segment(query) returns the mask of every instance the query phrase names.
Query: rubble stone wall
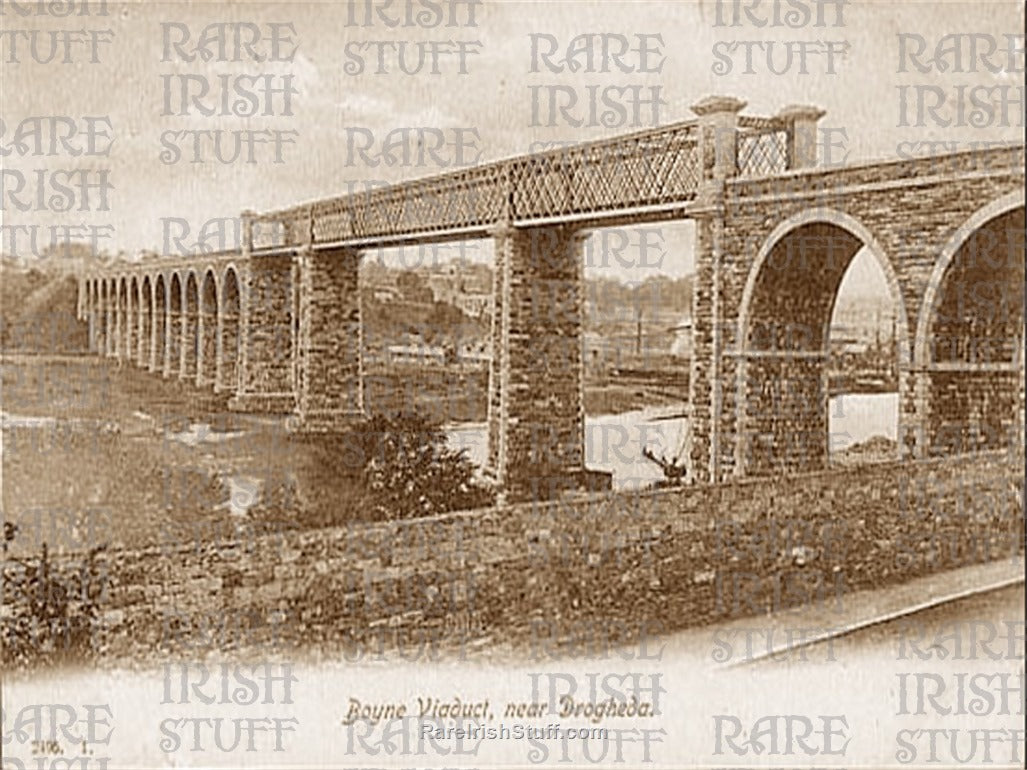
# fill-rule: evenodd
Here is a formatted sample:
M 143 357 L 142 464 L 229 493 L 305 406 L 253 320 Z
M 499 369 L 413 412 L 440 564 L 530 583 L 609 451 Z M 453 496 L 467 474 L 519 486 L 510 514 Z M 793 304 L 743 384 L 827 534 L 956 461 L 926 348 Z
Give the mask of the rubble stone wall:
M 284 533 L 235 542 L 210 542 L 101 553 L 97 560 L 104 585 L 98 616 L 105 659 L 114 661 L 228 648 L 221 636 L 239 625 L 249 629 L 237 646 L 244 654 L 272 641 L 284 652 L 319 650 L 329 657 L 352 656 L 384 649 L 435 649 L 564 640 L 586 632 L 605 634 L 613 644 L 639 636 L 812 604 L 838 610 L 841 623 L 850 593 L 974 563 L 1023 558 L 1023 457 L 993 452 L 910 463 L 895 463 L 654 491 L 595 495 L 538 504 L 527 503 L 425 519 Z M 72 586 L 81 578 L 82 559 L 63 557 L 55 567 Z M 14 574 L 5 569 L 4 607 L 24 600 Z

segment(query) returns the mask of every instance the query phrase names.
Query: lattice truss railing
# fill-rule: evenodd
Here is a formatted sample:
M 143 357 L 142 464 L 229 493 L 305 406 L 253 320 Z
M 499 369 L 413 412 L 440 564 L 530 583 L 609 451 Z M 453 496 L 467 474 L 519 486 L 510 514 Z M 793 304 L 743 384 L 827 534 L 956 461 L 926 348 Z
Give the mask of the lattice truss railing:
M 620 137 L 522 156 L 320 202 L 284 212 L 265 214 L 258 219 L 265 223 L 274 220 L 284 223 L 287 246 L 464 230 L 478 230 L 509 219 L 513 223 L 542 219 L 621 211 L 638 207 L 688 201 L 695 197 L 701 176 L 697 124 L 691 121 Z M 272 245 L 254 241 L 256 249 Z
M 736 154 L 738 174 L 742 177 L 756 177 L 767 176 L 783 172 L 789 168 L 787 127 L 782 121 L 772 118 L 764 118 L 743 116 L 739 118 L 739 126 L 737 134 Z

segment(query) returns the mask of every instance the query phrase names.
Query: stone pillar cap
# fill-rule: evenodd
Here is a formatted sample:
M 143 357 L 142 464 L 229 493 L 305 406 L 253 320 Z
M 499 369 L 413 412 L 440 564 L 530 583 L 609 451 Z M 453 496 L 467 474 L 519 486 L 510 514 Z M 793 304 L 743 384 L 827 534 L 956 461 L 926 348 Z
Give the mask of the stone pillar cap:
M 737 113 L 746 107 L 747 102 L 743 101 L 731 96 L 724 96 L 710 95 L 702 99 L 691 106 L 691 110 L 697 115 L 702 116 L 724 112 L 731 113 Z
M 816 121 L 823 117 L 826 113 L 826 111 L 814 105 L 790 105 L 781 109 L 776 116 L 779 119 L 787 121 L 802 120 Z
M 507 219 L 501 219 L 492 226 L 488 231 L 490 236 L 498 236 L 507 235 L 519 232 L 519 229 L 515 227 L 511 221 Z

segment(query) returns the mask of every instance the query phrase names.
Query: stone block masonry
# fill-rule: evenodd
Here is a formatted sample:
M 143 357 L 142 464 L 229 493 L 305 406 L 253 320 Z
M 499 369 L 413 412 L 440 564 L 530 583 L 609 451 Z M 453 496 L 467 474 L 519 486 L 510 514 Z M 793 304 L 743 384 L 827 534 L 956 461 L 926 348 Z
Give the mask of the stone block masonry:
M 107 624 L 98 634 L 106 664 L 201 653 L 211 638 L 197 626 L 200 616 L 257 618 L 252 644 L 268 643 L 273 632 L 284 653 L 355 657 L 405 646 L 405 653 L 471 644 L 512 643 L 529 647 L 539 634 L 549 643 L 582 632 L 612 635 L 611 643 L 629 643 L 636 633 L 666 632 L 807 605 L 843 609 L 848 594 L 970 564 L 1024 558 L 1023 456 L 991 452 L 915 462 L 885 464 L 658 491 L 583 496 L 547 503 L 513 505 L 434 518 L 286 533 L 247 540 L 132 551 L 109 550 L 100 556 L 108 586 L 98 614 Z M 79 574 L 77 558 L 67 555 L 54 567 L 73 584 Z M 4 581 L 4 608 L 24 599 L 14 582 Z M 168 618 L 191 620 L 191 630 Z M 246 655 L 246 647 L 221 652 Z
M 490 365 L 488 413 L 489 446 L 488 469 L 512 499 L 554 496 L 550 486 L 578 488 L 585 484 L 584 449 L 583 345 L 583 234 L 568 226 L 516 229 L 505 227 L 496 232 L 492 349 L 497 352 Z
M 292 260 L 277 258 L 252 258 L 249 263 L 247 291 L 242 295 L 246 310 L 243 315 L 239 386 L 236 396 L 230 402 L 231 408 L 247 411 L 290 413 L 295 409 L 294 353 L 296 313 Z
M 358 250 L 302 252 L 298 257 L 300 319 L 297 351 L 298 393 L 296 428 L 308 431 L 336 431 L 350 420 L 363 415 L 363 392 L 361 302 L 358 282 L 360 255 Z

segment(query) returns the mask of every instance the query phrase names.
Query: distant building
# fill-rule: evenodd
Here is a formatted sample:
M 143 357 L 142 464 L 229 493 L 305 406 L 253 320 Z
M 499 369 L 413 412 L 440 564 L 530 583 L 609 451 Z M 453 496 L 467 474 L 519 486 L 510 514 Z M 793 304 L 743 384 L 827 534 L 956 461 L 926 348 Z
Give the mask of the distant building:
M 478 318 L 491 312 L 491 307 L 492 297 L 491 293 L 460 293 L 455 298 L 455 305 L 466 315 L 472 318 Z
M 401 295 L 399 291 L 396 287 L 384 286 L 377 286 L 373 287 L 369 287 L 372 296 L 377 302 L 388 303 L 398 301 Z
M 388 362 L 394 364 L 414 364 L 421 365 L 436 364 L 440 365 L 445 363 L 446 359 L 445 350 L 441 347 L 422 344 L 412 344 L 400 345 L 388 345 L 387 352 Z
M 692 321 L 690 316 L 685 316 L 670 330 L 675 334 L 669 351 L 672 356 L 683 358 L 690 358 L 692 354 Z
M 481 271 L 462 270 L 460 265 L 450 263 L 429 275 L 426 280 L 434 302 L 449 304 L 459 309 L 470 317 L 477 318 L 491 311 L 492 294 L 488 274 Z

